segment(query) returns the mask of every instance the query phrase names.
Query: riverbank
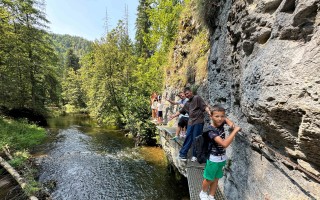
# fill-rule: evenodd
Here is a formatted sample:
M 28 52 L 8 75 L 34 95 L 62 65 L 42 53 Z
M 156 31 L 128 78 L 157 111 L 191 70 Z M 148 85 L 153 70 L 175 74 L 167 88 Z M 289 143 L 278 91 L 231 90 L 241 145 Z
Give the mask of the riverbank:
M 28 196 L 32 196 L 39 195 L 41 189 L 40 185 L 34 178 L 36 175 L 37 170 L 32 166 L 32 162 L 30 160 L 31 156 L 28 152 L 36 146 L 42 143 L 46 137 L 46 131 L 45 129 L 33 124 L 29 124 L 23 120 L 17 121 L 1 116 L 0 119 L 0 155 L 13 169 L 17 171 L 19 175 L 22 175 L 23 179 L 27 183 L 23 190 L 19 187 L 16 181 L 8 176 L 8 172 L 4 168 L 0 167 L 0 189 L 1 187 L 0 199 L 11 199 L 9 198 L 18 199 L 22 199 Z

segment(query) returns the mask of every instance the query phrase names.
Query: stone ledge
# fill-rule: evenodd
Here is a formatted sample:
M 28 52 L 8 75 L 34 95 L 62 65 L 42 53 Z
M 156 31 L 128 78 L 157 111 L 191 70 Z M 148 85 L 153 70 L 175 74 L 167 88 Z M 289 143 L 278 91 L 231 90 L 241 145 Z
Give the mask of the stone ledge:
M 186 177 L 187 177 L 186 169 L 187 163 L 187 162 L 179 160 L 178 158 L 180 149 L 183 143 L 184 139 L 185 138 L 181 138 L 174 140 L 170 139 L 175 135 L 175 127 L 161 126 L 156 126 L 159 131 L 160 140 L 160 144 L 161 144 L 163 149 L 165 152 L 169 162 L 176 167 L 181 174 Z

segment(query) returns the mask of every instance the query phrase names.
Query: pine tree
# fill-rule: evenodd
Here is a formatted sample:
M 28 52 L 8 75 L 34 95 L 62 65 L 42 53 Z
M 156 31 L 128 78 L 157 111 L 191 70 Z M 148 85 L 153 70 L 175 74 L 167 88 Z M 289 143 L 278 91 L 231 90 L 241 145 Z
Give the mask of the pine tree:
M 150 6 L 147 0 L 139 0 L 138 12 L 136 22 L 136 33 L 135 37 L 136 43 L 136 52 L 139 57 L 143 57 L 146 58 L 151 56 L 153 51 L 149 49 L 148 48 L 147 42 L 148 43 L 147 37 L 148 39 L 149 28 L 151 27 L 151 23 L 149 19 L 148 15 L 146 11 Z
M 76 71 L 80 68 L 79 60 L 79 56 L 78 58 L 74 53 L 72 49 L 68 49 L 67 53 L 66 54 L 65 70 L 66 69 L 72 68 L 75 72 Z
M 0 104 L 10 107 L 28 107 L 37 110 L 43 109 L 45 105 L 46 95 L 48 95 L 48 87 L 53 86 L 45 81 L 55 77 L 55 68 L 56 58 L 51 47 L 48 42 L 48 35 L 45 30 L 47 21 L 43 12 L 37 8 L 42 8 L 41 2 L 34 0 L 21 1 L 19 0 L 7 0 L 0 2 L 1 8 L 1 14 L 4 20 L 1 26 L 3 33 L 0 40 L 4 42 L 4 48 L 1 52 L 4 59 L 1 63 L 1 72 L 3 72 L 3 79 L 0 80 L 0 87 L 2 87 L 5 101 Z M 54 89 L 50 88 L 52 93 Z

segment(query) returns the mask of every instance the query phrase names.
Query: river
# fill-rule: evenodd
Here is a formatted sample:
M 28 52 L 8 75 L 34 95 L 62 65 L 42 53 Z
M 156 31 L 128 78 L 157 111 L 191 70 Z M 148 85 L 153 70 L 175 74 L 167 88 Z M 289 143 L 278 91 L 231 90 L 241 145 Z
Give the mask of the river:
M 51 185 L 51 195 L 54 200 L 95 200 L 118 199 L 134 199 L 171 200 L 189 199 L 188 187 L 186 179 L 175 173 L 169 165 L 162 149 L 158 147 L 135 147 L 133 139 L 126 137 L 124 133 L 118 130 L 113 130 L 109 128 L 103 128 L 94 126 L 91 120 L 86 117 L 74 115 L 49 119 L 49 130 L 50 136 L 47 142 L 40 148 L 36 154 L 40 168 L 40 172 L 39 181 L 45 185 Z

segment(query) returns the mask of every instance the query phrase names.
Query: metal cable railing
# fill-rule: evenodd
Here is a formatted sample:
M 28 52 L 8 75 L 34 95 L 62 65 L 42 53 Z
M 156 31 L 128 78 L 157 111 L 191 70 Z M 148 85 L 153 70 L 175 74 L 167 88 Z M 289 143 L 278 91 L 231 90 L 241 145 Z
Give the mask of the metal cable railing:
M 265 148 L 272 152 L 276 155 L 276 157 L 286 161 L 288 163 L 295 169 L 297 169 L 301 171 L 319 183 L 320 183 L 320 178 L 308 171 L 299 165 L 290 160 L 289 158 L 281 154 L 272 148 L 261 141 L 257 140 L 255 136 L 253 136 L 250 138 L 247 137 L 248 134 L 242 132 L 236 135 L 239 136 L 241 138 L 251 146 L 256 147 L 253 143 L 257 143 L 258 145 L 258 147 L 261 151 L 262 153 L 263 149 L 264 148 Z M 260 154 L 263 155 L 268 155 L 266 154 Z

